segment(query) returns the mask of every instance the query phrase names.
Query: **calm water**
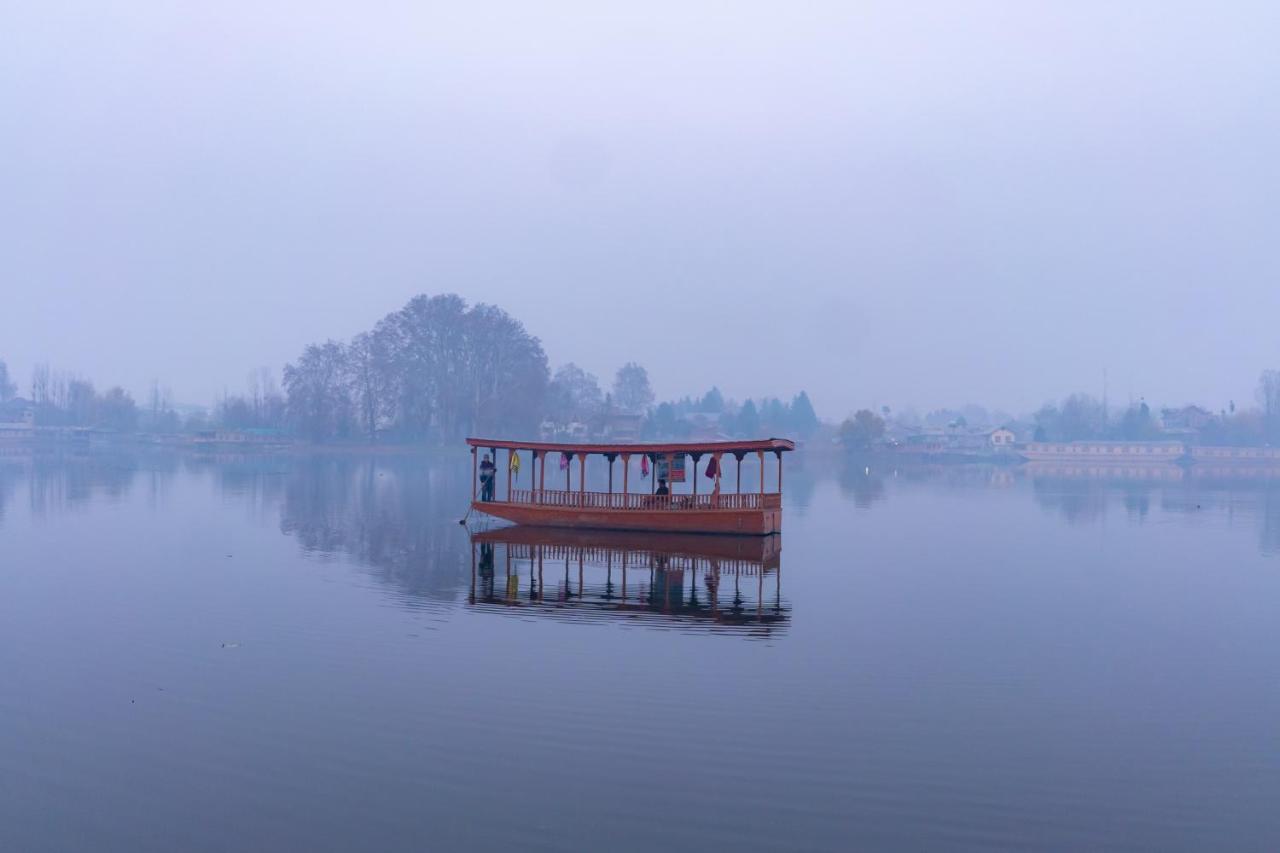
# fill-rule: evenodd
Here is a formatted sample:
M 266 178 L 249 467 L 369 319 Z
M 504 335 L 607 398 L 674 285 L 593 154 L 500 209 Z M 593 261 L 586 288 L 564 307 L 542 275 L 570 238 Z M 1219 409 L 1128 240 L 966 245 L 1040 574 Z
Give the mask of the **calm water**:
M 949 468 L 867 472 L 793 460 L 780 552 L 730 556 L 617 542 L 471 542 L 459 519 L 469 490 L 466 457 L 211 458 L 102 454 L 79 457 L 0 456 L 0 850 L 804 849 L 993 849 L 1278 850 L 1280 835 L 1280 477 L 1138 472 L 1103 478 L 1076 471 Z

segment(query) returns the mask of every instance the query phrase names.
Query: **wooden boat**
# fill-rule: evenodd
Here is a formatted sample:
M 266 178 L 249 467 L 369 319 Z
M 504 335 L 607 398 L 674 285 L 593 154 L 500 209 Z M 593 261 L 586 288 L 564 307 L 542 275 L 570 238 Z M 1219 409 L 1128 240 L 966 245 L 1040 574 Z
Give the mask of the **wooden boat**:
M 794 443 L 786 439 L 685 443 L 631 444 L 570 444 L 467 438 L 473 457 L 472 510 L 523 525 L 595 529 L 762 535 L 781 532 L 782 453 L 794 450 Z M 674 474 L 691 471 L 686 493 L 661 495 L 655 493 L 660 467 Z M 587 459 L 595 455 L 608 462 L 607 491 L 587 491 Z M 758 489 L 742 491 L 741 460 L 754 453 L 759 464 Z M 481 488 L 480 454 L 488 455 L 496 470 L 489 489 Z M 547 488 L 547 460 L 564 472 L 564 489 Z M 633 491 L 632 462 L 651 468 L 647 482 L 637 476 L 645 491 Z M 766 492 L 766 457 L 771 454 L 776 459 L 776 490 Z M 733 492 L 721 490 L 721 482 L 727 479 L 726 459 L 737 461 Z M 703 457 L 714 461 L 715 476 L 710 478 L 698 466 Z M 615 467 L 621 467 L 620 489 L 615 491 Z M 699 477 L 708 480 L 699 494 Z M 692 467 L 684 467 L 684 457 L 692 459 Z M 577 468 L 576 490 L 572 475 Z M 500 487 L 505 471 L 505 490 Z

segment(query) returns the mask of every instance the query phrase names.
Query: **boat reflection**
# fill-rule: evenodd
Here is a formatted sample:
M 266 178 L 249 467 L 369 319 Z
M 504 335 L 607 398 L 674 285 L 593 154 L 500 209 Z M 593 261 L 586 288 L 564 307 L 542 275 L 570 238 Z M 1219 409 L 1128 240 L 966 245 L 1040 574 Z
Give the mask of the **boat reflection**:
M 780 536 L 752 537 L 573 530 L 514 526 L 471 534 L 471 605 L 481 609 L 572 620 L 618 619 L 649 627 L 735 631 L 759 638 L 783 632 L 790 619 L 790 607 L 781 596 Z

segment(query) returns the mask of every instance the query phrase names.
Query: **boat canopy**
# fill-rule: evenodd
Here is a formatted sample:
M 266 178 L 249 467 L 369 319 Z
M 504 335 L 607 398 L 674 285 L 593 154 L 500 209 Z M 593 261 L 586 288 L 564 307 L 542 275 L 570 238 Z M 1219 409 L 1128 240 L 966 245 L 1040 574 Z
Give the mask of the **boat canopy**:
M 744 455 L 748 453 L 765 452 L 781 453 L 795 450 L 794 442 L 787 439 L 774 438 L 736 441 L 639 443 L 602 444 L 598 443 L 556 443 L 536 441 L 515 441 L 480 438 L 466 438 L 467 444 L 473 448 L 518 450 L 528 450 L 540 453 L 555 452 L 576 456 L 583 455 L 602 455 L 606 456 L 683 454 L 693 456 L 716 454 Z

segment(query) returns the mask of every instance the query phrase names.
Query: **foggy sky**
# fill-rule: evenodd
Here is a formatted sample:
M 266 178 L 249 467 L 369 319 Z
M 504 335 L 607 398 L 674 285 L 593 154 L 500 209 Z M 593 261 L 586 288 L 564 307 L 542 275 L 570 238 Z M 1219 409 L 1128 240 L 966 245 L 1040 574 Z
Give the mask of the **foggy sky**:
M 308 342 L 352 336 L 418 293 L 452 292 L 505 307 L 541 338 L 554 366 L 572 359 L 605 379 L 627 359 L 647 365 L 660 398 L 700 392 L 715 383 L 733 397 L 809 390 L 821 415 L 833 419 L 863 405 L 935 407 L 973 401 L 1020 411 L 1078 389 L 1100 394 L 1106 368 L 1113 402 L 1140 395 L 1154 403 L 1250 401 L 1259 370 L 1280 365 L 1280 164 L 1280 4 L 1139 2 L 622 3 L 223 2 L 0 3 L 0 352 L 24 390 L 38 360 L 143 394 L 156 377 L 183 402 L 207 403 L 262 364 L 278 369 Z

